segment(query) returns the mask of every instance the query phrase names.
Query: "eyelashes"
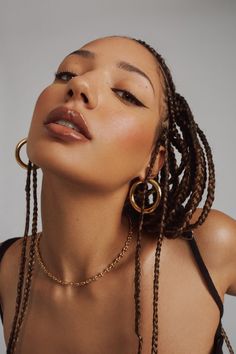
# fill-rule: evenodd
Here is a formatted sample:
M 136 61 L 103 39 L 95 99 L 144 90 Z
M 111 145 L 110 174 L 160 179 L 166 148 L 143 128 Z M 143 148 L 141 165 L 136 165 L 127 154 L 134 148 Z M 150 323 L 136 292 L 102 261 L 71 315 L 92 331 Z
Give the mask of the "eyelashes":
M 140 101 L 132 94 L 128 91 L 127 90 L 117 89 L 113 88 L 112 91 L 118 95 L 121 99 L 133 104 L 141 107 L 145 107 L 144 104 Z M 122 95 L 117 94 L 119 93 L 122 93 Z
M 126 90 L 114 88 L 112 88 L 112 90 L 121 100 L 126 102 L 127 103 L 141 107 L 146 107 L 141 101 L 136 98 L 133 94 Z M 73 78 L 79 75 L 75 73 L 70 71 L 60 71 L 55 73 L 55 80 L 66 82 L 70 81 Z
M 56 72 L 55 75 L 55 79 L 57 80 L 66 81 L 66 82 L 73 78 L 74 77 L 78 75 L 79 74 L 73 73 L 75 72 L 65 71 L 59 71 L 61 72 Z

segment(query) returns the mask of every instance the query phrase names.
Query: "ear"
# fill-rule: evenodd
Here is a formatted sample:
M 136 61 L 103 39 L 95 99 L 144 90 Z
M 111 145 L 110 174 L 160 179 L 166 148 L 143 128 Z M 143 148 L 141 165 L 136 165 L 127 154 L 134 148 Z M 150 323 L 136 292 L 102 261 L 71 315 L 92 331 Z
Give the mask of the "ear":
M 158 153 L 156 156 L 156 158 L 152 169 L 151 176 L 153 178 L 157 176 L 159 172 L 162 168 L 164 164 L 165 160 L 165 149 L 162 145 L 161 147 L 160 145 Z M 142 181 L 145 179 L 148 167 L 146 165 L 141 172 L 140 171 L 139 177 Z M 149 162 L 150 164 L 150 161 Z

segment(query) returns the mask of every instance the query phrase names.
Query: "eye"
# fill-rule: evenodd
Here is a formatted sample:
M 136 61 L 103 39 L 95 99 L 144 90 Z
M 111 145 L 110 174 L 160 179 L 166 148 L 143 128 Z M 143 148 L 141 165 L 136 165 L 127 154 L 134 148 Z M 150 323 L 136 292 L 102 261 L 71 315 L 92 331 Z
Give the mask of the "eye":
M 132 104 L 137 106 L 146 107 L 142 102 L 138 100 L 135 96 L 126 90 L 116 89 L 113 88 L 112 91 L 116 93 L 121 99 L 126 101 Z
M 66 81 L 66 82 L 70 80 L 74 77 L 78 75 L 72 72 L 66 71 L 59 71 L 61 72 L 56 72 L 55 75 L 55 80 Z

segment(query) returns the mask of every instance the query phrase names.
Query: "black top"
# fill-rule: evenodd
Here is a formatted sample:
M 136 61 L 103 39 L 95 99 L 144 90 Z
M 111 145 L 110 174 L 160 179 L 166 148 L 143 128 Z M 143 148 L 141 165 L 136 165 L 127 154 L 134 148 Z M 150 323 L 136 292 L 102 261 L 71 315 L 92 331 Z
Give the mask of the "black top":
M 208 289 L 219 309 L 220 313 L 220 319 L 218 327 L 215 334 L 214 343 L 212 354 L 223 354 L 222 346 L 223 346 L 224 339 L 221 333 L 221 321 L 223 314 L 223 304 L 214 284 L 204 262 L 199 251 L 198 247 L 194 238 L 187 239 L 188 242 L 193 253 L 193 255 Z M 0 263 L 4 254 L 9 247 L 13 243 L 21 237 L 11 238 L 6 240 L 0 244 Z M 0 314 L 3 322 L 3 315 L 2 310 L 0 304 Z

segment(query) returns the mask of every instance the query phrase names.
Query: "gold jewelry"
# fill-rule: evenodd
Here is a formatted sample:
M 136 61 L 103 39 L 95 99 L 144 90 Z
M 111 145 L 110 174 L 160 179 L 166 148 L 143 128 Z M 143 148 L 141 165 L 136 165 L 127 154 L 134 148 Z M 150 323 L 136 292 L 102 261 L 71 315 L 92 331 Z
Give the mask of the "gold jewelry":
M 20 156 L 20 151 L 23 145 L 27 143 L 27 138 L 23 138 L 25 139 L 20 140 L 16 146 L 15 153 L 15 157 L 17 162 L 22 168 L 26 169 L 28 168 L 27 164 L 23 162 Z M 39 168 L 39 167 L 35 165 L 32 166 L 37 169 Z
M 129 231 L 127 239 L 124 246 L 121 251 L 118 255 L 102 272 L 98 273 L 94 276 L 93 276 L 86 280 L 78 282 L 67 281 L 61 280 L 59 279 L 50 272 L 47 268 L 44 262 L 43 262 L 39 247 L 39 243 L 42 233 L 41 231 L 37 236 L 35 248 L 35 251 L 37 259 L 41 268 L 47 276 L 56 282 L 64 286 L 65 286 L 69 285 L 78 287 L 86 285 L 93 281 L 95 281 L 104 276 L 104 274 L 109 272 L 117 265 L 128 249 L 130 243 L 133 236 L 133 229 L 132 224 L 130 218 L 129 221 Z
M 147 183 L 150 183 L 156 192 L 157 194 L 156 200 L 154 202 L 151 206 L 146 208 L 144 207 L 143 213 L 150 213 L 154 211 L 158 206 L 160 202 L 161 198 L 161 189 L 158 183 L 158 182 L 151 178 L 147 180 Z M 143 182 L 139 180 L 139 181 L 134 182 L 130 189 L 129 194 L 129 199 L 131 204 L 134 209 L 140 213 L 141 213 L 142 209 L 137 203 L 135 199 L 135 191 L 136 189 L 139 185 L 145 183 Z

